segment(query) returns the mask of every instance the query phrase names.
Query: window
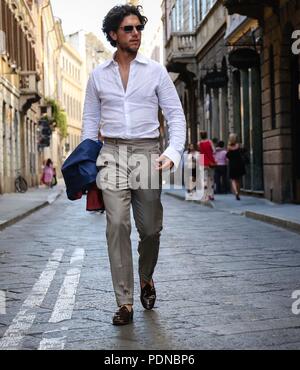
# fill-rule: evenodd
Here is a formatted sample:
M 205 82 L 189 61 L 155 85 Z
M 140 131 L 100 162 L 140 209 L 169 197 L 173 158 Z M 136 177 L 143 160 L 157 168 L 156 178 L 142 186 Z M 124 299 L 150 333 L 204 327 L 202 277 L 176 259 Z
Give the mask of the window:
M 194 0 L 193 9 L 193 14 L 194 28 L 196 28 L 199 23 L 201 19 L 201 5 L 200 0 Z
M 201 0 L 201 19 L 203 19 L 208 12 L 212 7 L 216 1 L 217 0 Z
M 185 0 L 177 0 L 172 10 L 172 32 L 180 32 L 184 31 L 184 14 L 183 1 Z
M 70 98 L 71 97 L 67 96 L 67 111 L 70 116 Z
M 195 29 L 195 25 L 194 10 L 194 0 L 189 0 L 189 27 L 188 25 L 189 29 L 189 32 L 191 32 Z
M 207 0 L 201 0 L 201 19 L 203 19 L 207 12 Z
M 178 25 L 178 31 L 184 31 L 184 13 L 183 0 L 177 0 L 178 6 L 178 19 L 177 17 Z

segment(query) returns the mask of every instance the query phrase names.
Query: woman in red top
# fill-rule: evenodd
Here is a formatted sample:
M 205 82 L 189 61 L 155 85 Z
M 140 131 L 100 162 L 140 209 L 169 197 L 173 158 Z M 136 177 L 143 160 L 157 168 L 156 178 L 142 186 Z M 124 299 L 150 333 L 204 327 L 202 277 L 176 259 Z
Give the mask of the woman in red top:
M 207 201 L 214 200 L 214 168 L 216 164 L 214 157 L 214 147 L 212 141 L 207 139 L 207 131 L 201 131 L 200 134 L 201 139 L 198 145 L 199 153 L 204 155 L 204 162 L 200 164 L 204 166 L 204 194 L 202 200 Z

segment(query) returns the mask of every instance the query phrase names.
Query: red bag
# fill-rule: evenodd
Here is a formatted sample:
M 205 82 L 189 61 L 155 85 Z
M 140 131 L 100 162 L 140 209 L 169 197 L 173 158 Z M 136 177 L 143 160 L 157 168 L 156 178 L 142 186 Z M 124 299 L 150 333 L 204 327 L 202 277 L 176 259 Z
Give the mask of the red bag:
M 102 191 L 97 187 L 96 182 L 88 191 L 87 195 L 87 199 L 86 210 L 89 211 L 104 211 L 105 209 L 104 203 L 102 195 Z

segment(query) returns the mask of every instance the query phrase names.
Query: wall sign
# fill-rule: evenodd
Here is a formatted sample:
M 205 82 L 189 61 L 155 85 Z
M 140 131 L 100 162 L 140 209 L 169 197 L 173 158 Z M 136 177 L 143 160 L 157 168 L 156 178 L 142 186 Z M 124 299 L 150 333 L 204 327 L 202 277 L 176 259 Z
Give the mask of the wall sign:
M 206 75 L 203 79 L 203 83 L 209 88 L 221 88 L 226 86 L 228 82 L 228 77 L 226 73 L 222 71 L 214 71 L 206 74 Z

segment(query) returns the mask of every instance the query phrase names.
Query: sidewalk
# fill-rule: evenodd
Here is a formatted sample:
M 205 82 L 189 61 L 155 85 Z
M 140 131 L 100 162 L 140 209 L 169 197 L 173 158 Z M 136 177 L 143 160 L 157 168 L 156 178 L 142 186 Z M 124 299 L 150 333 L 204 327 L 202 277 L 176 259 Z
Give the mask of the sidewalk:
M 275 204 L 263 198 L 245 195 L 241 195 L 241 201 L 237 201 L 232 194 L 220 195 L 217 194 L 214 201 L 205 202 L 190 200 L 189 201 L 221 211 L 244 216 L 265 222 L 300 233 L 300 205 L 290 204 Z M 169 190 L 164 190 L 165 194 L 175 197 L 182 200 L 185 200 L 185 190 L 176 190 L 173 189 Z
M 38 188 L 31 188 L 25 193 L 11 193 L 0 195 L 0 231 L 9 226 L 13 224 L 34 212 L 52 203 L 61 195 L 65 188 L 62 180 L 58 181 L 58 185 L 51 189 L 46 188 L 45 186 L 41 186 Z

